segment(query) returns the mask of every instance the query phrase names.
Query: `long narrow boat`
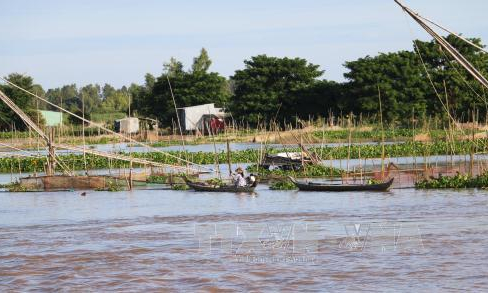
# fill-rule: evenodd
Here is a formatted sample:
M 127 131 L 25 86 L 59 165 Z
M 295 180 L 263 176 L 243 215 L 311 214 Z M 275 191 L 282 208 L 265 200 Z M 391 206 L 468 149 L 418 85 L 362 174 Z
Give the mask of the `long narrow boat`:
M 391 186 L 395 178 L 392 178 L 387 181 L 381 183 L 375 184 L 349 184 L 351 185 L 339 184 L 335 185 L 331 184 L 315 183 L 311 182 L 305 183 L 296 181 L 293 177 L 289 176 L 289 179 L 297 186 L 299 190 L 304 191 L 332 191 L 336 192 L 355 191 L 387 191 Z
M 233 185 L 226 185 L 216 186 L 201 182 L 194 182 L 188 179 L 189 178 L 184 178 L 186 184 L 192 189 L 196 191 L 203 192 L 220 192 L 243 193 L 253 193 L 256 186 L 258 184 L 256 183 L 250 186 L 241 187 L 237 187 Z

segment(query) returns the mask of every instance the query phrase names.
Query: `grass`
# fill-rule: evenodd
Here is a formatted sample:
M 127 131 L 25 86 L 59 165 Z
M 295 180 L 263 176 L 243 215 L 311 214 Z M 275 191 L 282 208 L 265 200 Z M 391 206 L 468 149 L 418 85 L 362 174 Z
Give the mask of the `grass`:
M 113 121 L 127 117 L 127 114 L 124 112 L 114 112 L 112 113 L 91 113 L 91 120 L 97 122 L 111 122 L 112 125 L 113 123 Z

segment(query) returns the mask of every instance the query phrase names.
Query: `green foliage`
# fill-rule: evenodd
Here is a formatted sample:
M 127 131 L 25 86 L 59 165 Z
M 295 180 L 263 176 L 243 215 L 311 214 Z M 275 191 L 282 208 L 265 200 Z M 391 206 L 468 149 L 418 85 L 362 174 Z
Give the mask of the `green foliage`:
M 222 181 L 224 180 L 217 178 L 212 178 L 208 180 L 205 182 L 212 186 L 217 187 L 223 186 L 227 185 Z
M 149 183 L 162 184 L 166 184 L 168 179 L 169 178 L 165 175 L 151 175 L 147 177 L 146 182 Z
M 466 141 L 460 141 L 450 144 L 440 139 L 431 143 L 413 142 L 385 145 L 385 153 L 386 157 L 443 155 L 448 154 L 469 154 L 473 149 L 475 153 L 486 152 L 485 146 L 488 145 L 488 140 Z M 332 147 L 316 148 L 310 148 L 324 159 L 346 159 L 348 155 L 352 159 L 359 158 L 360 153 L 362 158 L 380 158 L 382 153 L 382 147 L 379 143 L 374 145 L 357 145 Z M 132 153 L 133 157 L 145 158 L 157 162 L 174 165 L 178 164 L 183 165 L 185 164 L 176 158 L 186 158 L 197 164 L 214 164 L 215 156 L 213 152 L 205 152 L 185 153 L 181 151 L 171 151 L 167 153 L 176 157 L 171 157 L 163 153 L 156 152 L 140 153 Z M 283 176 L 299 174 L 304 177 L 339 176 L 342 172 L 337 169 L 324 166 L 307 166 L 304 171 L 297 172 L 279 170 L 267 171 L 252 165 L 248 170 L 264 176 L 272 175 Z M 36 158 L 30 157 L 18 158 L 9 157 L 0 159 L 0 172 L 19 171 L 19 163 L 21 172 L 29 172 L 42 171 L 45 163 L 45 158 Z M 125 168 L 129 166 L 127 162 L 114 160 L 109 165 L 109 159 L 88 154 L 86 156 L 87 165 L 89 169 L 119 168 Z M 231 162 L 236 163 L 253 163 L 258 161 L 259 150 L 253 150 L 235 151 L 231 152 Z M 78 154 L 60 155 L 63 162 L 68 162 L 69 167 L 79 170 L 84 170 L 83 155 Z M 227 153 L 223 151 L 217 154 L 219 162 L 227 162 Z M 285 150 L 269 149 L 269 153 L 283 152 Z M 300 149 L 287 149 L 288 152 L 296 152 Z
M 292 182 L 288 180 L 284 181 L 277 181 L 270 185 L 270 189 L 273 190 L 293 190 L 297 189 L 296 185 Z
M 384 122 L 391 124 L 411 125 L 422 118 L 434 116 L 437 121 L 447 122 L 447 112 L 443 104 L 448 104 L 450 113 L 461 122 L 469 121 L 467 112 L 473 109 L 478 110 L 478 117 L 485 118 L 487 114 L 484 88 L 457 63 L 452 61 L 435 41 L 423 42 L 416 39 L 415 43 L 425 63 L 425 68 L 414 49 L 369 56 L 346 62 L 346 82 L 340 83 L 320 79 L 323 71 L 303 58 L 282 58 L 259 55 L 244 61 L 245 68 L 236 71 L 229 81 L 217 73 L 208 71 L 212 63 L 204 47 L 194 59 L 190 69 L 186 70 L 181 62 L 172 58 L 164 66 L 163 74 L 157 77 L 146 73 L 144 85 L 135 84 L 117 89 L 110 85 L 89 84 L 80 88 L 72 84 L 48 90 L 45 94 L 41 86 L 34 83 L 31 77 L 15 73 L 11 74 L 6 78 L 25 89 L 46 97 L 49 101 L 77 114 L 81 114 L 83 96 L 85 115 L 88 119 L 95 113 L 107 114 L 102 122 L 113 120 L 109 113 L 127 113 L 130 95 L 132 112 L 137 115 L 156 118 L 165 126 L 169 126 L 176 117 L 168 79 L 172 87 L 177 107 L 181 107 L 212 103 L 229 108 L 233 118 L 238 122 L 248 122 L 251 126 L 276 119 L 277 123 L 294 122 L 295 118 L 324 117 L 347 113 L 358 116 L 363 115 L 378 122 L 380 91 Z M 445 39 L 470 61 L 484 76 L 488 75 L 488 55 L 450 34 Z M 35 117 L 36 104 L 34 99 L 26 93 L 8 85 L 1 85 L 0 89 L 31 117 Z M 0 130 L 12 130 L 12 125 L 18 130 L 25 130 L 25 124 L 4 104 L 0 102 Z M 39 109 L 56 110 L 53 106 L 40 102 Z M 471 38 L 472 43 L 482 45 L 481 39 Z M 79 123 L 77 119 L 71 119 L 71 123 Z
M 369 180 L 368 178 L 367 184 L 370 185 L 380 184 L 384 182 L 381 180 L 376 179 L 372 178 L 370 178 Z
M 471 177 L 467 175 L 463 175 L 458 173 L 453 176 L 442 176 L 441 174 L 436 178 L 424 179 L 419 181 L 415 183 L 416 188 L 421 189 L 440 189 L 449 188 L 453 189 L 468 188 L 488 188 L 488 173 L 481 174 L 475 177 Z
M 271 176 L 280 177 L 292 176 L 299 177 L 333 177 L 339 176 L 343 173 L 340 169 L 332 168 L 326 166 L 320 165 L 310 165 L 303 169 L 295 171 L 276 169 L 271 170 L 260 168 L 256 165 L 250 165 L 245 169 L 249 172 L 257 174 L 262 177 L 267 177 Z
M 127 113 L 129 105 L 129 98 L 130 100 L 128 93 L 121 91 L 115 91 L 108 96 L 102 101 L 100 110 L 96 112 L 106 112 L 104 113 L 120 112 Z
M 104 188 L 95 188 L 95 191 L 105 191 L 116 192 L 124 190 L 124 188 L 117 183 L 117 180 L 111 180 L 107 181 L 107 186 Z
M 81 100 L 78 99 L 79 93 L 78 95 L 78 90 L 75 84 L 69 84 L 71 85 L 66 85 L 59 88 L 49 89 L 46 93 L 46 97 L 48 101 L 52 103 L 62 107 L 72 112 L 81 109 Z M 58 111 L 58 109 L 52 106 L 48 106 L 48 110 Z
M 96 112 L 91 114 L 91 120 L 97 122 L 105 122 L 108 124 L 113 126 L 113 121 L 119 119 L 121 119 L 127 117 L 127 114 L 123 112 Z
M 429 92 L 429 86 L 423 74 L 423 69 L 418 58 L 414 52 L 404 51 L 394 53 L 382 54 L 375 57 L 366 56 L 355 61 L 346 62 L 345 66 L 349 72 L 344 75 L 349 81 L 349 96 L 352 100 L 351 105 L 354 112 L 378 114 L 379 108 L 379 100 L 378 95 L 380 90 L 383 113 L 383 118 L 390 123 L 400 120 L 402 118 L 411 118 L 413 109 L 418 113 L 424 113 L 426 109 L 426 93 Z
M 427 115 L 447 117 L 447 113 L 431 85 L 429 79 L 433 80 L 435 88 L 445 103 L 445 91 L 449 99 L 449 105 L 455 117 L 466 121 L 469 117 L 462 114 L 474 107 L 480 107 L 480 116 L 484 117 L 486 108 L 483 102 L 470 88 L 479 93 L 483 92 L 480 84 L 473 80 L 465 70 L 444 53 L 434 41 L 424 42 L 416 40 L 414 43 L 418 46 L 429 75 L 425 71 L 420 59 L 414 51 L 401 51 L 393 53 L 381 54 L 374 57 L 367 56 L 354 61 L 346 62 L 345 67 L 349 70 L 344 76 L 348 79 L 347 88 L 350 109 L 356 113 L 365 113 L 378 114 L 379 107 L 378 92 L 380 90 L 384 120 L 390 123 L 397 122 L 407 124 L 414 113 L 417 117 Z M 449 35 L 446 40 L 457 49 L 485 75 L 488 71 L 488 56 L 477 49 L 463 42 L 453 35 Z M 480 46 L 481 40 L 477 39 L 469 39 Z
M 192 68 L 192 72 L 195 73 L 206 73 L 210 67 L 212 62 L 209 57 L 207 52 L 205 48 L 202 48 L 198 57 L 195 57 L 193 63 Z
M 185 184 L 173 184 L 172 186 L 171 184 L 171 189 L 174 190 L 187 190 L 190 188 Z
M 225 78 L 214 72 L 207 72 L 211 62 L 206 52 L 203 48 L 200 56 L 195 58 L 191 71 L 184 71 L 182 63 L 172 58 L 164 67 L 164 72 L 160 77 L 156 78 L 149 74 L 146 75 L 146 84 L 143 86 L 132 86 L 130 90 L 134 98 L 132 106 L 140 114 L 156 118 L 160 121 L 166 124 L 170 124 L 176 117 L 171 89 L 173 92 L 177 107 L 182 107 L 198 105 L 208 103 L 214 103 L 218 106 L 224 106 L 227 101 L 230 94 L 227 82 Z
M 277 120 L 281 121 L 285 118 L 289 120 L 294 116 L 298 114 L 297 107 L 301 102 L 300 97 L 302 93 L 310 88 L 316 82 L 316 78 L 321 76 L 323 72 L 318 69 L 318 65 L 308 63 L 307 60 L 299 58 L 286 58 L 269 57 L 265 55 L 259 55 L 244 61 L 245 69 L 241 70 L 237 70 L 231 78 L 234 88 L 234 95 L 231 102 L 231 111 L 237 118 L 242 118 L 255 125 L 261 120 L 270 121 L 278 114 Z
M 129 103 L 129 90 L 125 86 L 119 89 L 115 89 L 112 85 L 106 84 L 102 87 L 97 84 L 89 84 L 78 89 L 75 83 L 57 88 L 49 89 L 46 94 L 47 100 L 76 114 L 82 117 L 82 109 L 84 105 L 85 118 L 91 120 L 102 122 L 112 122 L 113 119 L 125 118 Z M 81 120 L 72 116 L 67 116 L 68 122 L 72 124 L 81 124 Z M 59 111 L 60 110 L 52 106 L 48 106 L 49 110 Z M 119 113 L 123 113 L 121 116 Z
M 32 96 L 8 84 L 4 85 L 0 85 L 0 90 L 16 104 L 16 105 L 30 116 L 33 117 L 37 116 L 35 104 Z M 12 130 L 12 128 L 19 130 L 26 130 L 26 125 L 18 115 L 14 112 L 4 103 L 0 101 L 0 130 Z M 40 96 L 44 95 L 42 87 L 33 83 L 33 78 L 28 76 L 16 73 L 13 73 L 4 78 L 22 88 L 32 92 L 37 92 Z
M 386 140 L 399 139 L 412 139 L 414 135 L 421 133 L 425 133 L 429 135 L 431 139 L 435 140 L 442 139 L 446 138 L 446 130 L 432 130 L 426 131 L 409 129 L 403 128 L 397 129 L 385 129 L 384 132 L 382 133 L 381 129 L 374 129 L 370 131 L 360 131 L 353 129 L 351 135 L 352 139 L 355 140 L 359 139 L 362 140 L 366 140 L 381 141 L 383 134 Z M 327 141 L 336 140 L 347 140 L 349 137 L 349 130 L 345 129 L 341 130 L 314 131 L 313 136 L 317 138 L 323 138 Z M 462 131 L 453 131 L 455 136 L 459 135 L 463 135 Z
M 30 190 L 25 186 L 21 184 L 19 183 L 21 182 L 12 182 L 14 183 L 10 183 L 2 186 L 5 188 L 10 192 L 26 192 Z
M 82 110 L 78 109 L 73 111 L 73 113 L 80 117 L 83 117 L 88 120 L 91 120 L 91 113 L 87 112 L 83 113 Z M 76 125 L 82 125 L 83 122 L 84 121 L 74 116 L 70 115 L 68 118 L 68 120 L 71 124 Z M 87 123 L 84 124 L 87 125 Z

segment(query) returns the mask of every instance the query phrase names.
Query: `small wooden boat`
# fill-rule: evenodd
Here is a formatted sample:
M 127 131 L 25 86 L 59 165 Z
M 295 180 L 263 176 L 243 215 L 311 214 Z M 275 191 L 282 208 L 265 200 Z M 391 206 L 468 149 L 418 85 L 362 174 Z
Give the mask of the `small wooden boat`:
M 194 182 L 185 177 L 184 176 L 185 183 L 192 189 L 196 191 L 203 192 L 217 192 L 246 193 L 250 193 L 254 192 L 254 190 L 257 184 L 257 182 L 253 182 L 255 184 L 242 187 L 238 187 L 233 185 L 211 185 L 207 183 L 201 182 Z
M 315 183 L 311 182 L 305 183 L 296 181 L 293 177 L 289 176 L 289 179 L 297 186 L 299 190 L 304 191 L 332 191 L 336 192 L 355 191 L 387 191 L 393 183 L 394 179 L 393 177 L 387 181 L 381 183 L 375 184 L 352 184 L 348 185 L 344 184 L 339 184 L 335 185 L 333 184 Z

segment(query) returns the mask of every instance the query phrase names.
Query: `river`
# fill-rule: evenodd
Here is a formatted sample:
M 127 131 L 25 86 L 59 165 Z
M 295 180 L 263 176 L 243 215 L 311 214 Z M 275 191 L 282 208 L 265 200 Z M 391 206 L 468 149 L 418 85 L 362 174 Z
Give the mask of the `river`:
M 445 291 L 468 289 L 475 291 L 488 291 L 488 190 L 424 191 L 412 189 L 397 189 L 383 193 L 309 193 L 294 191 L 270 191 L 266 185 L 259 185 L 255 195 L 225 193 L 217 194 L 164 190 L 137 190 L 130 192 L 102 192 L 88 191 L 85 197 L 78 192 L 0 193 L 0 287 L 1 291 L 153 291 L 166 290 L 177 291 L 215 290 L 245 291 L 296 290 L 323 291 Z

